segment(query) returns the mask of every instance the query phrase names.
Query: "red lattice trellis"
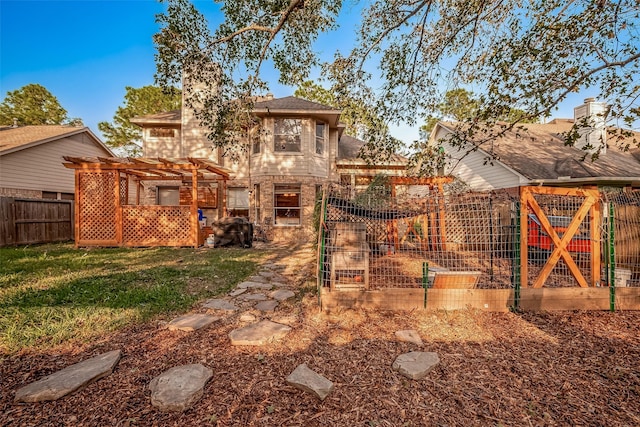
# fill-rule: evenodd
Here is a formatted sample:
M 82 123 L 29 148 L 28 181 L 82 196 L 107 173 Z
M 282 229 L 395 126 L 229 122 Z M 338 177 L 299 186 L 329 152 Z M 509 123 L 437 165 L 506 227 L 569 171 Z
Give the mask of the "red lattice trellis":
M 189 206 L 126 206 L 122 208 L 123 230 L 123 245 L 128 246 L 189 246 L 195 244 L 190 239 L 191 222 Z
M 115 172 L 83 172 L 79 174 L 78 186 L 79 202 L 79 244 L 86 242 L 111 242 L 116 243 L 117 236 L 116 219 L 116 207 L 114 199 L 114 194 L 116 182 L 116 176 Z

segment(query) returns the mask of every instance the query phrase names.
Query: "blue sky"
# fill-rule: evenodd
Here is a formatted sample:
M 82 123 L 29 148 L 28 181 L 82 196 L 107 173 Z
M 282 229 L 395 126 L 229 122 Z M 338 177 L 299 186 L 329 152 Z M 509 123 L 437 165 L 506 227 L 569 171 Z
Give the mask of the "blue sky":
M 3 100 L 8 91 L 16 90 L 30 83 L 37 83 L 47 88 L 68 112 L 69 117 L 78 117 L 101 138 L 96 124 L 101 121 L 111 121 L 116 110 L 123 102 L 126 86 L 140 87 L 154 83 L 153 77 L 155 72 L 153 36 L 159 29 L 154 16 L 164 10 L 164 5 L 154 0 L 86 0 L 82 1 L 0 0 L 0 95 Z M 352 32 L 352 25 L 344 25 L 339 33 L 321 37 L 319 46 L 324 56 L 330 57 L 338 44 L 344 43 L 346 28 Z M 207 18 L 210 25 L 215 25 L 222 17 L 212 0 L 196 0 L 195 4 Z M 587 95 L 575 95 L 570 98 L 557 113 L 556 117 L 572 117 L 573 110 Z M 408 143 L 418 137 L 418 128 L 392 127 L 394 135 Z M 267 74 L 266 79 L 275 83 L 270 90 L 276 97 L 292 95 L 295 89 L 280 86 Z M 359 13 L 346 2 L 347 20 L 356 20 Z

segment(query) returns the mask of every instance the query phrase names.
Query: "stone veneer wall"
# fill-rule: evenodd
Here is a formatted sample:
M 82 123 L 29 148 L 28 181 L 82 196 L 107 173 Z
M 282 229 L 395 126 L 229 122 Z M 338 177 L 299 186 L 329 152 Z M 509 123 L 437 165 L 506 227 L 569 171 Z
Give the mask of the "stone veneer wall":
M 36 190 L 21 189 L 9 188 L 0 188 L 0 196 L 10 197 L 27 198 L 34 198 L 38 199 L 42 198 L 42 191 Z
M 284 176 L 273 176 L 269 177 L 252 178 L 252 184 L 260 184 L 260 190 L 261 218 L 254 218 L 255 212 L 255 206 L 252 199 L 250 209 L 251 221 L 257 223 L 262 223 L 266 218 L 270 218 L 271 222 L 271 233 L 274 241 L 306 243 L 313 240 L 315 236 L 314 219 L 313 219 L 316 196 L 316 185 L 327 185 L 327 180 L 316 177 Z M 301 184 L 301 224 L 293 226 L 273 226 L 274 212 L 274 184 Z

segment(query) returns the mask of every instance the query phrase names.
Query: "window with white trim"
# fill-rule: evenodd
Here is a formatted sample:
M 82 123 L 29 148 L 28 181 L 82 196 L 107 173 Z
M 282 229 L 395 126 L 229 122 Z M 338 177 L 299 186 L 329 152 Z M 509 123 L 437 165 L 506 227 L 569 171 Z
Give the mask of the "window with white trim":
M 236 188 L 228 188 L 228 196 L 227 205 L 229 213 L 229 216 L 236 217 L 249 217 L 249 193 L 247 187 L 240 187 Z
M 301 119 L 283 118 L 276 118 L 274 121 L 274 152 L 301 152 L 301 143 L 302 123 Z
M 300 225 L 301 221 L 301 184 L 274 184 L 274 216 L 276 225 Z
M 325 123 L 320 122 L 316 122 L 315 148 L 315 153 L 319 155 L 324 154 L 325 146 L 325 127 L 326 129 Z

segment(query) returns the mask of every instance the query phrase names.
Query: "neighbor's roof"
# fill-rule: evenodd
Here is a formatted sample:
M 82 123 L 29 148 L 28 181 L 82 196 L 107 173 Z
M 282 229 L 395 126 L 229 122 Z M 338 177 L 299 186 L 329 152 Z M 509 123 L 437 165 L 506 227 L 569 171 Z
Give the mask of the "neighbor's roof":
M 360 149 L 365 145 L 365 141 L 359 139 L 348 135 L 342 135 L 338 141 L 338 154 L 337 158 L 338 162 L 344 164 L 348 162 L 352 163 L 355 162 L 362 165 L 365 161 L 361 159 L 358 156 Z M 406 164 L 407 160 L 404 156 L 397 154 L 393 154 L 389 160 L 384 164 L 391 164 L 395 165 L 400 164 Z
M 594 162 L 589 155 L 582 162 L 581 157 L 586 153 L 581 149 L 565 145 L 561 133 L 569 130 L 574 123 L 569 120 L 555 120 L 546 124 L 524 124 L 525 130 L 512 129 L 503 136 L 482 145 L 479 150 L 486 152 L 493 151 L 497 156 L 499 161 L 529 179 L 534 180 L 557 179 L 561 177 L 581 178 L 602 177 L 640 177 L 640 160 L 634 157 L 635 150 L 624 151 L 619 149 L 612 144 L 608 144 L 606 153 L 601 154 Z M 457 125 L 456 123 L 439 123 L 442 127 L 453 132 Z M 456 153 L 450 152 L 449 154 L 456 158 Z
M 80 127 L 60 125 L 28 125 L 30 126 L 12 127 L 6 127 L 0 128 L 0 155 L 8 154 L 17 151 L 64 138 L 83 133 L 87 133 L 95 142 L 98 145 L 111 155 L 114 155 L 109 148 L 87 127 Z

